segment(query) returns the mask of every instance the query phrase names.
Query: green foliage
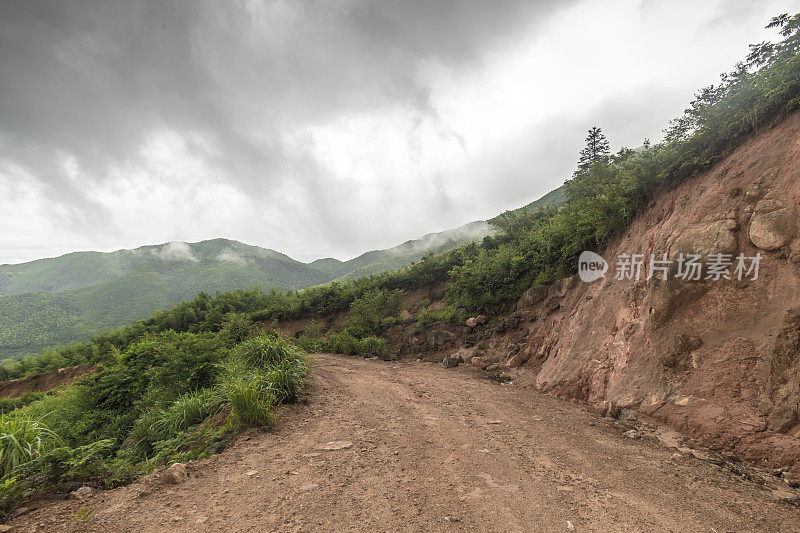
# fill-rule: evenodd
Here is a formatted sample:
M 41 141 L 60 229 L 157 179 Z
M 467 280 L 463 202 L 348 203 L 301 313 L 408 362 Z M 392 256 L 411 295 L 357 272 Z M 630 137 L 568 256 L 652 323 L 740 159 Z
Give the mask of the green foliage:
M 58 436 L 47 427 L 39 421 L 29 419 L 20 414 L 6 416 L 0 419 L 0 474 L 4 478 L 11 476 L 19 466 L 35 458 L 59 440 Z
M 420 331 L 426 326 L 438 322 L 451 323 L 462 323 L 467 317 L 463 311 L 451 304 L 435 310 L 428 305 L 423 305 L 416 316 L 415 330 Z
M 386 354 L 388 349 L 387 346 L 387 340 L 381 337 L 373 336 L 368 336 L 360 339 L 360 353 L 375 356 L 381 356 Z
M 274 410 L 276 399 L 271 390 L 269 381 L 260 370 L 232 364 L 225 373 L 221 386 L 221 390 L 227 403 L 231 409 L 231 417 L 238 426 L 250 426 L 266 428 L 272 425 L 275 421 Z
M 359 338 L 355 336 L 347 330 L 342 331 L 332 334 L 324 345 L 324 349 L 330 352 L 348 355 L 380 356 L 386 354 L 388 350 L 386 338 L 370 335 Z
M 16 477 L 8 477 L 0 481 L 0 519 L 5 520 L 18 504 L 24 496 L 26 492 L 26 488 L 24 483 L 18 481 Z
M 345 326 L 362 334 L 373 334 L 380 333 L 384 319 L 396 317 L 401 309 L 402 290 L 377 289 L 371 289 L 352 302 L 350 306 L 350 312 Z
M 221 382 L 222 393 L 231 409 L 231 415 L 236 424 L 242 426 L 268 427 L 274 420 L 274 404 L 296 400 L 305 390 L 308 371 L 308 358 L 296 347 L 273 334 L 263 334 L 243 342 L 232 351 Z
M 274 405 L 298 399 L 307 386 L 308 357 L 298 348 L 273 335 L 252 336 L 230 350 L 224 334 L 177 332 L 169 330 L 161 333 L 148 333 L 123 347 L 97 371 L 60 391 L 47 395 L 0 417 L 0 480 L 13 475 L 32 486 L 81 480 L 112 486 L 129 481 L 161 464 L 203 457 L 220 449 L 238 427 L 249 426 L 266 427 L 274 421 Z M 228 411 L 233 425 L 225 423 L 225 417 L 214 417 L 221 411 Z
M 602 132 L 600 128 L 595 126 L 589 130 L 585 141 L 587 145 L 581 151 L 579 155 L 579 161 L 578 166 L 579 172 L 588 170 L 591 165 L 601 162 L 607 159 L 610 154 L 609 143 L 605 136 Z
M 26 392 L 23 396 L 16 398 L 0 398 L 0 414 L 5 414 L 36 401 L 40 400 L 45 394 L 38 392 Z

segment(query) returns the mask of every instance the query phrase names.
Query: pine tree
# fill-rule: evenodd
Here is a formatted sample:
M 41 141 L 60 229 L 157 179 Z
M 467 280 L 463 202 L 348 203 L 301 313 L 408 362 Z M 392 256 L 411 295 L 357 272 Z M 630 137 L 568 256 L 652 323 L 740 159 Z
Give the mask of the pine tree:
M 601 129 L 595 126 L 590 129 L 586 138 L 586 146 L 582 151 L 581 149 L 578 167 L 579 171 L 586 171 L 593 164 L 609 156 L 610 152 L 609 143 Z

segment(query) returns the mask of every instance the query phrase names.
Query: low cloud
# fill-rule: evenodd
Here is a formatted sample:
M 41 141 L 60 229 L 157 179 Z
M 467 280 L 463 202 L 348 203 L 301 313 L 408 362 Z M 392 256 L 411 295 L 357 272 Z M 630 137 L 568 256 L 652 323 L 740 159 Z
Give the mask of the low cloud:
M 194 255 L 189 244 L 185 242 L 170 242 L 165 244 L 158 250 L 153 249 L 153 253 L 158 256 L 159 259 L 173 261 L 181 261 L 198 262 L 198 259 Z
M 247 263 L 246 259 L 234 251 L 230 249 L 226 249 L 216 256 L 217 261 L 233 263 L 239 265 L 243 266 Z

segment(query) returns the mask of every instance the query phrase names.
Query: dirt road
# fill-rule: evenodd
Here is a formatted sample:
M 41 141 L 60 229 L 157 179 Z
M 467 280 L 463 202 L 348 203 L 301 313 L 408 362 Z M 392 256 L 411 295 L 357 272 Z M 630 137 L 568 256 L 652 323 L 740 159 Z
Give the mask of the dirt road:
M 189 478 L 184 483 L 145 490 L 146 482 L 96 494 L 85 501 L 46 502 L 12 522 L 15 530 L 62 531 L 467 531 L 800 531 L 800 508 L 778 501 L 783 485 L 745 481 L 723 467 L 682 455 L 654 440 L 626 438 L 610 420 L 594 416 L 581 407 L 521 387 L 484 380 L 469 368 L 447 369 L 424 363 L 392 363 L 318 354 L 308 402 L 283 411 L 280 425 L 271 433 L 248 432 L 217 457 L 189 464 Z

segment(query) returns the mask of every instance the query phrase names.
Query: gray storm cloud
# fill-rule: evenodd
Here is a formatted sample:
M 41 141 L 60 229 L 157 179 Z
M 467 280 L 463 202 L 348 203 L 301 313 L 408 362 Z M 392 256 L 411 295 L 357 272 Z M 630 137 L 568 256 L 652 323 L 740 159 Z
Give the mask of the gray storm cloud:
M 535 198 L 568 176 L 584 130 L 600 115 L 612 128 L 626 123 L 602 110 L 625 107 L 627 116 L 653 108 L 654 99 L 640 96 L 654 89 L 672 103 L 689 101 L 684 88 L 659 91 L 651 79 L 631 97 L 631 89 L 586 111 L 597 115 L 560 121 L 547 118 L 510 134 L 509 148 L 483 147 L 468 136 L 450 110 L 443 108 L 443 86 L 467 76 L 476 81 L 495 61 L 557 26 L 569 32 L 575 2 L 514 0 L 294 1 L 54 1 L 0 1 L 0 188 L 0 209 L 16 211 L 0 219 L 3 261 L 84 246 L 116 248 L 169 240 L 197 240 L 225 235 L 308 258 L 315 255 L 352 256 L 368 248 L 385 247 L 428 232 L 487 217 Z M 437 160 L 436 145 L 475 162 L 457 175 L 423 170 L 426 161 Z M 762 17 L 744 2 L 722 3 L 713 9 L 724 32 L 730 23 L 721 13 L 735 13 L 739 19 Z M 398 139 L 372 138 L 361 130 L 397 123 Z M 345 150 L 334 141 L 360 131 L 367 141 Z M 405 175 L 392 163 L 392 153 L 409 162 Z M 558 83 L 555 72 L 542 72 L 542 83 Z M 634 119 L 629 133 L 636 136 L 646 129 Z M 646 120 L 648 128 L 664 126 L 660 116 Z M 545 109 L 553 103 L 532 101 L 526 105 Z M 481 118 L 488 130 L 504 124 Z M 632 8 L 643 13 L 652 8 L 646 3 Z

